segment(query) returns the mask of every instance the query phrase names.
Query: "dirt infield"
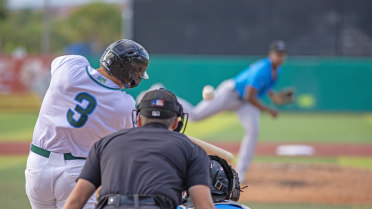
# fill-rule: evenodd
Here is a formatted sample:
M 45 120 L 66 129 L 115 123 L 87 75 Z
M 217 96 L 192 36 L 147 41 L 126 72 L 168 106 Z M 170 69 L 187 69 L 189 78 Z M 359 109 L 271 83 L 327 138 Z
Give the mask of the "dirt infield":
M 14 142 L 8 141 L 10 142 L 0 142 L 0 155 L 24 155 L 29 153 L 30 147 L 30 142 Z
M 314 147 L 316 157 L 317 156 L 372 156 L 372 144 L 307 144 Z M 8 142 L 4 141 L 0 143 L 0 155 L 23 155 L 28 154 L 30 147 L 30 142 Z M 257 155 L 276 155 L 276 147 L 283 144 L 267 143 L 259 143 L 256 148 L 255 153 Z M 212 143 L 233 153 L 238 153 L 239 149 L 239 143 L 233 142 L 235 143 L 223 142 Z
M 254 163 L 246 176 L 246 184 L 248 187 L 241 195 L 240 201 L 245 202 L 262 202 L 285 203 L 316 203 L 339 204 L 372 204 L 372 171 L 368 170 L 349 168 L 330 165 L 309 165 L 287 164 L 260 164 Z
M 319 156 L 372 156 L 372 144 L 304 144 L 300 143 L 303 145 L 308 145 L 313 147 L 315 151 L 314 155 Z M 281 145 L 285 145 L 282 143 L 259 143 L 255 150 L 255 155 L 276 155 L 276 148 Z M 212 143 L 233 153 L 238 153 L 240 144 L 235 142 L 236 143 L 222 142 Z M 287 143 L 290 144 L 292 143 Z
M 279 203 L 314 203 L 337 204 L 372 204 L 372 170 L 366 170 L 346 167 L 342 167 L 335 165 L 314 164 L 260 163 L 254 163 L 246 175 L 246 182 L 242 183 L 242 186 L 247 185 L 249 186 L 241 195 L 240 201 L 248 203 L 250 202 Z M 316 156 L 372 156 L 372 145 L 367 145 L 313 144 Z M 0 142 L 0 155 L 26 155 L 29 151 L 30 142 Z M 281 144 L 258 144 L 256 151 L 256 155 L 275 155 L 276 147 Z M 214 143 L 221 147 L 234 153 L 238 153 L 239 143 Z

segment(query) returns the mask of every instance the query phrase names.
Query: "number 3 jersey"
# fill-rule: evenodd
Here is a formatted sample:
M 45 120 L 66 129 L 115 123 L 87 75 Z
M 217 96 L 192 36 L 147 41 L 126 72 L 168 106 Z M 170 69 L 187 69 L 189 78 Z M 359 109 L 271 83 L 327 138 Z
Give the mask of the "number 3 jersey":
M 123 92 L 117 84 L 102 75 L 90 66 L 88 61 L 84 57 L 75 55 L 57 57 L 51 64 L 51 72 L 52 76 L 49 88 L 44 98 L 35 127 L 32 144 L 52 152 L 63 153 L 70 153 L 77 157 L 86 157 L 92 145 L 97 141 L 103 137 L 121 129 L 132 127 L 132 110 L 135 109 L 135 102 L 132 96 Z

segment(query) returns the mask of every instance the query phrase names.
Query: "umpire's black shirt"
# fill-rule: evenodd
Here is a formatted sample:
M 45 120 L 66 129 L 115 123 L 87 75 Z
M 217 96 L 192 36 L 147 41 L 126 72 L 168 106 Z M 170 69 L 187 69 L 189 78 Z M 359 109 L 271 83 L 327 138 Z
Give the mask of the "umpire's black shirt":
M 97 189 L 101 184 L 100 196 L 111 194 L 131 195 L 135 194 L 144 195 L 162 195 L 171 199 L 175 205 L 181 204 L 181 192 L 195 185 L 204 185 L 209 186 L 209 159 L 206 153 L 198 146 L 190 141 L 185 135 L 168 130 L 166 127 L 159 124 L 149 124 L 142 127 L 122 130 L 106 137 L 95 143 L 90 152 L 84 167 L 79 177 L 92 183 Z

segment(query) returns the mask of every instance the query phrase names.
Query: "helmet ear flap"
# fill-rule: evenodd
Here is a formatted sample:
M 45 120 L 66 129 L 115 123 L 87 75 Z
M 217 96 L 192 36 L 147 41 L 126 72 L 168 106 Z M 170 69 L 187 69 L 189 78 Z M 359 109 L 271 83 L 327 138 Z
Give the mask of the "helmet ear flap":
M 137 61 L 141 60 L 142 63 L 142 59 L 137 59 L 136 59 L 132 57 L 128 57 L 124 59 L 126 60 L 122 60 L 123 69 L 127 72 L 126 76 L 123 77 L 122 80 L 125 80 L 125 85 L 123 85 L 128 87 L 129 88 L 133 88 L 139 85 L 146 70 L 147 66 L 147 64 L 146 64 L 144 70 L 142 69 L 144 66 L 134 61 L 137 60 Z
M 119 79 L 123 84 L 126 89 L 134 88 L 134 87 L 138 86 L 140 82 L 139 79 L 134 76 L 132 70 L 131 70 L 133 65 L 130 58 L 126 58 L 125 60 L 120 60 L 121 68 L 124 70 L 121 70 L 119 76 L 118 74 Z

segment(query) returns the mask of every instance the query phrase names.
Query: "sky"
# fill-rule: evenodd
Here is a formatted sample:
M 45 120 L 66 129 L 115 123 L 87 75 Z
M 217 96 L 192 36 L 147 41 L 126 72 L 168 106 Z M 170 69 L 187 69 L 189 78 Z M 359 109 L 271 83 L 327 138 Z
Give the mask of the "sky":
M 72 6 L 76 6 L 92 2 L 103 1 L 101 2 L 114 3 L 122 3 L 129 0 L 7 0 L 7 7 L 12 10 L 25 9 L 36 9 L 43 8 L 44 2 L 48 1 L 51 7 L 57 7 Z

